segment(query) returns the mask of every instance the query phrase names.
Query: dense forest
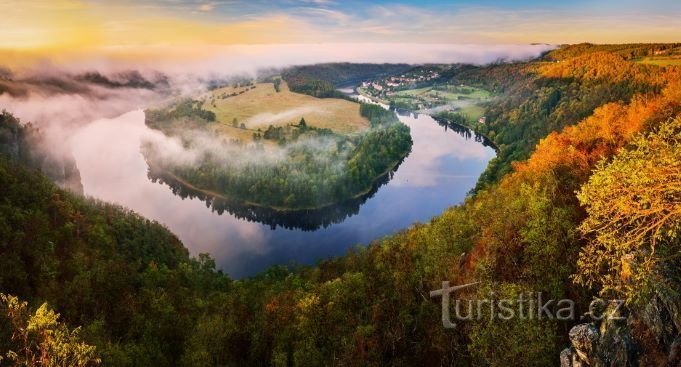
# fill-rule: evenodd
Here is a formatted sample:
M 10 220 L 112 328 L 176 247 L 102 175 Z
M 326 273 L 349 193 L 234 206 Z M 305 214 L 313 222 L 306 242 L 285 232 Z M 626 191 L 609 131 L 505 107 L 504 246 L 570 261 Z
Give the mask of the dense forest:
M 182 165 L 160 158 L 162 154 L 153 144 L 145 147 L 145 157 L 154 170 L 170 173 L 194 187 L 250 205 L 289 210 L 324 207 L 346 201 L 369 192 L 376 181 L 390 171 L 409 153 L 412 143 L 409 128 L 398 120 L 394 113 L 375 105 L 361 104 L 359 112 L 370 121 L 371 128 L 358 134 L 345 135 L 307 125 L 302 118 L 299 124 L 269 128 L 254 136 L 256 144 L 251 146 L 231 145 L 229 155 L 206 152 L 197 165 Z M 149 126 L 162 129 L 170 114 L 175 118 L 186 117 L 190 114 L 202 116 L 200 109 L 188 102 L 180 104 L 180 111 L 166 112 L 151 111 L 147 119 Z M 282 154 L 276 156 L 258 143 L 260 139 L 277 141 Z M 249 159 L 236 159 L 245 156 Z
M 83 326 L 78 336 L 87 346 L 74 342 L 86 363 L 119 366 L 240 366 L 409 365 L 548 366 L 574 360 L 597 366 L 678 366 L 681 293 L 681 192 L 681 69 L 634 64 L 606 48 L 593 52 L 592 47 L 567 46 L 552 52 L 561 54 L 562 63 L 533 62 L 470 68 L 457 77 L 503 92 L 506 97 L 489 106 L 490 122 L 484 133 L 500 146 L 500 155 L 475 195 L 431 221 L 387 237 L 313 267 L 296 269 L 275 267 L 255 277 L 234 282 L 218 272 L 209 256 L 190 259 L 177 239 L 164 228 L 126 210 L 69 194 L 15 159 L 0 158 L 0 206 L 1 290 L 25 299 L 34 310 L 46 301 L 69 327 Z M 440 300 L 429 298 L 429 291 L 440 288 L 443 280 L 459 283 L 482 281 L 467 298 L 506 297 L 542 292 L 549 298 L 569 297 L 577 302 L 578 314 L 585 313 L 594 297 L 626 299 L 625 322 L 498 319 L 485 318 L 458 323 L 455 329 L 442 328 Z M 5 350 L 14 349 L 10 332 L 22 324 L 8 319 L 1 324 L 0 342 Z M 572 329 L 575 323 L 589 334 L 588 343 L 576 345 Z M 2 309 L 12 316 L 17 303 L 2 301 Z M 10 116 L 3 114 L 2 127 L 12 123 Z
M 529 63 L 498 64 L 484 67 L 466 66 L 455 69 L 454 75 L 447 75 L 449 81 L 482 87 L 502 96 L 486 105 L 486 123 L 466 123 L 469 127 L 492 140 L 499 149 L 497 155 L 480 178 L 476 191 L 493 183 L 512 170 L 512 162 L 527 159 L 537 143 L 552 131 L 558 131 L 592 114 L 597 107 L 610 102 L 628 102 L 634 95 L 658 92 L 666 82 L 664 73 L 660 73 L 657 66 L 632 63 L 627 57 L 649 54 L 664 47 L 671 48 L 675 45 L 613 45 L 599 46 L 587 44 L 580 44 L 555 50 L 545 55 L 540 61 Z M 444 113 L 440 117 L 454 117 Z

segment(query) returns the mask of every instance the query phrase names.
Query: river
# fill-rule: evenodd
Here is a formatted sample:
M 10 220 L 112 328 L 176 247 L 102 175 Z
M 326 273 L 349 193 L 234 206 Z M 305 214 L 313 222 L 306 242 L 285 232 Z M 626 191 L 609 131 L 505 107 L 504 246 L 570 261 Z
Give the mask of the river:
M 165 225 L 179 237 L 192 254 L 209 253 L 216 261 L 218 268 L 235 278 L 253 275 L 273 265 L 314 264 L 317 260 L 345 254 L 353 246 L 370 242 L 418 222 L 425 222 L 443 212 L 447 207 L 461 203 L 495 153 L 493 149 L 484 145 L 469 132 L 461 129 L 453 130 L 440 125 L 429 116 L 404 113 L 398 117 L 411 128 L 413 147 L 408 157 L 369 194 L 357 200 L 321 212 L 293 213 L 282 219 L 271 213 L 254 213 L 247 209 L 207 202 L 189 192 L 175 194 L 167 184 L 150 180 L 147 166 L 140 152 L 140 141 L 150 134 L 158 134 L 144 126 L 144 111 L 136 110 L 112 119 L 97 120 L 80 130 L 70 141 L 81 175 L 85 194 L 124 206 Z

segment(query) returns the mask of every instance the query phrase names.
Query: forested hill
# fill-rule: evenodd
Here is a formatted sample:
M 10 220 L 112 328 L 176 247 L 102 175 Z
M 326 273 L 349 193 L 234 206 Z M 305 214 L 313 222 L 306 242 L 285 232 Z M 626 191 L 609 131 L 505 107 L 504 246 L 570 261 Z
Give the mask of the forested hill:
M 456 69 L 449 76 L 451 82 L 477 86 L 497 93 L 501 97 L 487 104 L 485 124 L 470 124 L 472 128 L 492 140 L 499 148 L 498 154 L 481 177 L 476 190 L 495 182 L 512 170 L 512 162 L 526 160 L 541 138 L 553 131 L 560 131 L 567 126 L 572 125 L 592 114 L 597 107 L 610 102 L 629 101 L 634 95 L 658 92 L 665 83 L 664 71 L 658 66 L 634 62 L 636 58 L 678 50 L 678 44 L 651 44 L 605 45 L 581 44 L 559 48 L 548 53 L 541 58 L 527 63 L 497 64 L 482 67 L 466 66 Z
M 358 84 L 362 81 L 372 79 L 381 78 L 401 73 L 413 67 L 406 64 L 366 64 L 344 63 L 328 63 L 326 64 L 320 64 L 301 66 L 295 66 L 287 69 L 282 72 L 282 77 L 287 83 L 291 91 L 310 95 L 321 98 L 336 97 L 343 97 L 344 95 L 336 90 L 339 86 L 354 85 Z
M 539 124 L 499 119 L 492 130 L 506 136 L 503 126 L 522 126 L 520 136 L 537 136 L 540 142 L 504 175 L 483 187 L 463 204 L 446 210 L 441 216 L 312 267 L 291 271 L 277 266 L 251 279 L 231 281 L 216 271 L 208 256 L 193 260 L 166 229 L 120 208 L 78 198 L 59 190 L 35 172 L 0 159 L 0 252 L 2 292 L 17 293 L 35 306 L 47 300 L 71 326 L 83 325 L 82 338 L 97 348 L 105 366 L 254 366 L 271 365 L 322 366 L 331 365 L 402 366 L 459 365 L 482 366 L 536 366 L 613 365 L 675 366 L 681 328 L 681 202 L 681 70 L 677 67 L 643 67 L 607 51 L 574 56 L 557 63 L 499 65 L 472 72 L 469 77 L 507 92 L 509 117 L 537 115 L 546 123 L 554 121 L 541 112 L 545 94 L 557 85 L 561 100 L 549 115 L 565 123 L 530 133 Z M 575 320 L 482 318 L 458 322 L 454 330 L 442 327 L 440 299 L 431 299 L 428 292 L 440 288 L 444 279 L 457 284 L 480 281 L 466 296 L 476 300 L 526 297 L 541 292 L 546 299 L 570 298 L 577 303 Z M 594 297 L 626 299 L 622 322 L 600 322 L 593 313 L 580 320 Z M 3 320 L 0 341 L 6 348 L 11 329 Z M 619 90 L 625 97 L 612 102 L 598 95 L 614 96 Z M 519 87 L 509 87 L 520 79 Z
M 285 70 L 284 75 L 290 76 L 303 75 L 309 78 L 327 81 L 335 86 L 350 85 L 356 84 L 368 79 L 381 78 L 401 73 L 412 68 L 412 66 L 407 64 L 379 64 L 357 63 L 326 63 L 324 64 L 319 64 L 299 66 L 295 66 Z

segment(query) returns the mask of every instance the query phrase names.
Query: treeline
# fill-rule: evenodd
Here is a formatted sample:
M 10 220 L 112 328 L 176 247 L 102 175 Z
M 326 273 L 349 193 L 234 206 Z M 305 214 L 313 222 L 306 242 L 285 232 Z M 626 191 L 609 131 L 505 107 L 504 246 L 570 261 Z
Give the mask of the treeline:
M 320 64 L 301 66 L 295 66 L 287 69 L 282 72 L 282 77 L 288 85 L 291 91 L 309 95 L 320 98 L 346 98 L 344 94 L 338 91 L 337 87 L 341 85 L 348 85 L 357 84 L 363 80 L 380 78 L 401 73 L 410 69 L 411 66 L 404 64 L 365 64 L 343 63 L 329 63 L 325 64 Z
M 284 78 L 290 77 L 303 76 L 306 78 L 326 81 L 336 86 L 357 84 L 362 81 L 370 79 L 377 79 L 406 72 L 413 67 L 407 64 L 385 64 L 339 63 L 326 63 L 324 64 L 319 64 L 299 66 L 294 66 L 284 71 Z
M 308 95 L 319 98 L 345 98 L 344 94 L 336 89 L 336 87 L 330 82 L 325 80 L 309 78 L 309 76 L 290 73 L 285 73 L 282 75 L 288 86 L 290 91 Z
M 286 145 L 287 143 L 296 141 L 302 137 L 308 138 L 317 137 L 330 137 L 332 136 L 341 137 L 328 128 L 319 128 L 312 126 L 308 126 L 302 117 L 298 125 L 290 124 L 283 126 L 277 126 L 269 125 L 268 128 L 263 131 L 258 131 L 253 134 L 253 140 L 257 143 L 262 139 L 275 141 L 281 145 Z
M 239 200 L 231 200 L 227 198 L 218 198 L 213 195 L 191 188 L 162 171 L 150 170 L 148 176 L 154 182 L 160 182 L 168 185 L 174 194 L 183 198 L 196 198 L 203 201 L 214 211 L 221 215 L 226 212 L 237 218 L 260 223 L 267 225 L 274 230 L 278 227 L 289 229 L 297 229 L 305 231 L 313 231 L 321 228 L 325 228 L 333 224 L 340 223 L 359 212 L 361 206 L 377 192 L 381 186 L 388 183 L 399 166 L 396 166 L 393 170 L 377 179 L 370 191 L 365 194 L 340 203 L 314 210 L 307 209 L 282 211 L 260 206 L 248 205 Z
M 604 52 L 617 55 L 629 60 L 650 56 L 654 56 L 658 53 L 681 54 L 681 43 L 666 43 L 644 44 L 610 44 L 602 45 L 587 43 L 570 45 L 556 49 L 545 55 L 544 59 L 552 61 L 557 61 L 567 59 L 592 53 Z
M 361 105 L 360 114 L 370 120 L 372 128 L 358 134 L 348 135 L 337 134 L 328 129 L 320 129 L 309 126 L 303 120 L 297 125 L 282 127 L 270 127 L 262 133 L 255 133 L 256 146 L 239 147 L 230 160 L 207 153 L 196 166 L 181 166 L 158 158 L 153 146 L 146 146 L 145 155 L 150 165 L 172 173 L 197 188 L 218 193 L 232 200 L 239 200 L 247 204 L 287 210 L 317 208 L 342 202 L 367 192 L 373 187 L 375 181 L 396 166 L 410 151 L 412 142 L 409 128 L 398 120 L 394 113 L 372 105 Z M 260 139 L 270 139 L 279 142 L 282 156 L 274 159 L 266 149 L 257 145 Z
M 216 116 L 214 112 L 202 108 L 203 102 L 191 99 L 185 99 L 175 104 L 172 108 L 154 109 L 145 111 L 146 120 L 150 127 L 158 128 L 166 122 L 184 119 L 190 119 L 208 122 L 212 122 L 216 121 Z

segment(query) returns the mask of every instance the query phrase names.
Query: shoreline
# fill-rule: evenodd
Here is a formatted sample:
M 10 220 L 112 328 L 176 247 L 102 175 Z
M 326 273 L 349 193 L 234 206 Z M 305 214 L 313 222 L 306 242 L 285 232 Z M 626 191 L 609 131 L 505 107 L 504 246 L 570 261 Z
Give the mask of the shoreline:
M 455 125 L 469 130 L 475 134 L 485 139 L 485 142 L 489 144 L 498 154 L 499 148 L 494 141 L 485 135 L 477 131 L 472 127 L 460 124 L 439 116 L 412 110 L 408 109 L 402 109 L 413 114 L 421 114 L 429 116 L 437 122 L 443 122 L 451 125 Z M 357 95 L 362 97 L 367 98 L 377 103 L 386 104 L 385 102 L 377 98 L 370 96 L 365 95 L 359 92 L 359 88 L 355 87 L 353 90 Z
M 164 176 L 168 177 L 177 183 L 186 188 L 203 194 L 214 199 L 219 199 L 240 205 L 245 206 L 270 210 L 277 212 L 284 213 L 303 211 L 315 211 L 322 210 L 354 200 L 358 199 L 372 191 L 377 182 L 394 170 L 406 159 L 411 152 L 411 150 L 398 160 L 391 163 L 388 168 L 377 175 L 372 179 L 369 187 L 349 197 L 337 202 L 325 203 L 312 207 L 298 207 L 292 208 L 277 206 L 270 206 L 257 203 L 228 196 L 223 193 L 198 187 L 173 173 L 154 164 L 148 161 L 147 162 L 149 170 L 159 173 L 159 176 Z

